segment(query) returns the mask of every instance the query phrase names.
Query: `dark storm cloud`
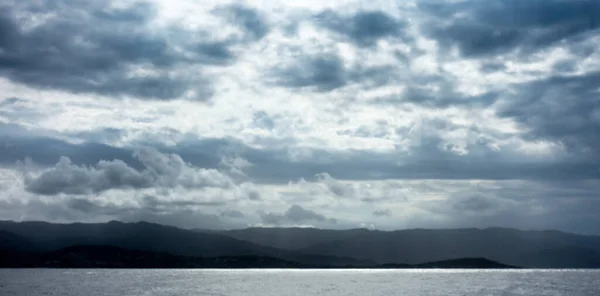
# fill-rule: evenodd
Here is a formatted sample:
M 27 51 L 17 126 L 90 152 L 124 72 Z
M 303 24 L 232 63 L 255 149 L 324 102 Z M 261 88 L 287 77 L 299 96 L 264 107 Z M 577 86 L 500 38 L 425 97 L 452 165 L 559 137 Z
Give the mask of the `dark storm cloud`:
M 578 75 L 563 75 L 559 74 L 548 78 L 516 85 L 514 96 L 507 96 L 500 105 L 499 116 L 510 117 L 527 129 L 528 138 L 538 140 L 550 140 L 564 144 L 573 155 L 580 158 L 588 163 L 596 174 L 600 172 L 600 95 L 598 87 L 600 79 L 600 71 Z
M 359 83 L 366 87 L 380 86 L 392 82 L 396 77 L 396 73 L 392 67 L 367 67 L 357 66 L 349 67 L 344 65 L 344 61 L 336 54 L 318 54 L 316 55 L 302 55 L 292 63 L 272 69 L 271 78 L 277 85 L 290 88 L 306 88 L 318 92 L 328 92 L 345 86 L 350 83 Z
M 288 210 L 281 214 L 277 213 L 265 212 L 258 213 L 264 223 L 272 225 L 298 224 L 299 223 L 322 222 L 336 223 L 336 219 L 330 219 L 322 215 L 310 210 L 305 209 L 298 205 L 292 205 Z
M 139 149 L 133 155 L 144 165 L 144 170 L 137 170 L 129 166 L 121 160 L 102 160 L 93 166 L 88 167 L 73 164 L 68 157 L 61 157 L 58 163 L 52 167 L 44 170 L 38 175 L 25 174 L 25 189 L 30 192 L 43 195 L 55 195 L 61 193 L 79 195 L 98 193 L 112 189 L 136 189 L 158 187 L 172 188 L 180 186 L 186 188 L 218 187 L 227 188 L 232 185 L 229 177 L 214 169 L 199 169 L 191 167 L 176 154 L 163 154 L 151 149 Z
M 528 1 L 512 0 L 494 0 L 486 1 L 468 0 L 470 1 L 453 2 L 427 1 L 419 2 L 419 7 L 424 11 L 439 18 L 430 22 L 425 28 L 426 32 L 440 41 L 444 45 L 457 45 L 463 56 L 471 57 L 486 56 L 511 52 L 515 50 L 525 55 L 544 48 L 564 42 L 574 43 L 587 37 L 600 28 L 600 21 L 597 17 L 600 13 L 600 2 L 593 0 L 579 0 L 575 1 L 555 0 L 532 0 Z
M 207 32 L 185 32 L 179 29 L 169 33 L 163 29 L 152 28 L 150 24 L 155 15 L 155 9 L 151 4 L 140 2 L 124 8 L 111 8 L 111 1 L 73 1 L 59 0 L 50 2 L 11 1 L 0 8 L 0 75 L 13 81 L 41 88 L 59 89 L 77 93 L 94 93 L 118 97 L 123 95 L 161 100 L 176 99 L 191 91 L 196 93 L 194 99 L 205 100 L 212 94 L 210 78 L 174 71 L 184 66 L 198 64 L 220 65 L 229 64 L 236 59 L 230 47 L 239 41 L 226 39 L 218 40 L 210 39 Z M 240 11 L 234 15 L 244 20 L 243 24 L 249 26 L 250 35 L 261 34 L 260 29 L 251 27 L 254 23 L 250 14 Z M 138 68 L 150 69 L 156 74 L 131 76 L 132 70 Z M 42 23 L 26 29 L 36 19 L 43 19 Z
M 404 31 L 407 24 L 381 11 L 361 11 L 349 17 L 342 16 L 332 11 L 326 11 L 317 15 L 315 19 L 317 24 L 339 34 L 343 35 L 356 45 L 363 47 L 374 46 L 378 40 L 391 37 L 402 38 L 406 38 Z

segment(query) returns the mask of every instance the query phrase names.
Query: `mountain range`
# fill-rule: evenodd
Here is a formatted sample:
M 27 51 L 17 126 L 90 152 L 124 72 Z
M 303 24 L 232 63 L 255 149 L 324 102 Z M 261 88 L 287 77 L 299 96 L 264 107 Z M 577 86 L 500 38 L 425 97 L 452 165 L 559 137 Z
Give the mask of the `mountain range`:
M 57 224 L 42 222 L 21 222 L 1 221 L 0 226 L 0 250 L 6 262 L 37 257 L 31 264 L 38 266 L 51 266 L 47 262 L 61 262 L 72 257 L 74 252 L 86 258 L 96 258 L 100 254 L 115 266 L 115 258 L 130 258 L 128 266 L 144 266 L 142 258 L 156 260 L 156 267 L 378 267 L 399 268 L 443 266 L 480 266 L 489 267 L 516 266 L 534 268 L 600 268 L 600 236 L 579 235 L 555 231 L 525 231 L 505 228 L 467 229 L 415 229 L 392 231 L 384 231 L 363 229 L 329 230 L 310 228 L 251 228 L 225 231 L 203 230 L 190 230 L 144 222 L 132 223 L 112 222 L 89 224 L 80 223 L 66 224 Z M 229 258 L 224 261 L 216 258 Z

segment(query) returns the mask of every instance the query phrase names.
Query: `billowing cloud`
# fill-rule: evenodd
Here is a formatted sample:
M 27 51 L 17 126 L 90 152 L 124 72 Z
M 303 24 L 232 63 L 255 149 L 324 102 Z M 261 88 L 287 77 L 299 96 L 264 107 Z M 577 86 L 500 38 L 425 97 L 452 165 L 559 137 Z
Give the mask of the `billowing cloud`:
M 149 149 L 141 149 L 136 151 L 134 155 L 144 166 L 144 170 L 136 170 L 120 160 L 107 161 L 103 160 L 92 167 L 73 165 L 68 157 L 62 157 L 55 166 L 38 173 L 27 173 L 25 177 L 25 185 L 27 190 L 33 193 L 45 195 L 53 195 L 61 193 L 79 195 L 84 194 L 97 193 L 112 189 L 140 189 L 154 187 L 160 187 L 173 188 L 179 186 L 186 188 L 217 187 L 226 188 L 232 185 L 232 180 L 226 175 L 214 169 L 207 169 L 195 168 L 184 162 L 179 155 L 171 154 L 162 154 L 155 150 Z

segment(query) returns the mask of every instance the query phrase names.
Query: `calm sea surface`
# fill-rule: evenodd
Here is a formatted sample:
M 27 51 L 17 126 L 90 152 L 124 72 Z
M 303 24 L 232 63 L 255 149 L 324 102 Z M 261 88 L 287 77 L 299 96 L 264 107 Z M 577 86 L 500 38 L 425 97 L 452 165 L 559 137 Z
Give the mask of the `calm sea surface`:
M 578 295 L 600 295 L 600 271 L 590 270 L 504 270 L 500 271 L 486 270 L 102 270 L 86 269 L 82 270 L 54 269 L 0 269 L 0 295 L 32 295 L 83 295 L 87 296 L 98 295 L 254 295 L 386 295 L 557 295 L 563 296 Z

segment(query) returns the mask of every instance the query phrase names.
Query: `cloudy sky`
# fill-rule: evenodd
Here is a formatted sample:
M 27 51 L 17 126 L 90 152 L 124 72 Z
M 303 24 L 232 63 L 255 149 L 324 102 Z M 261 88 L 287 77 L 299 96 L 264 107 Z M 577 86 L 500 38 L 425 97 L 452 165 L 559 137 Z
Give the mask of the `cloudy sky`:
M 600 2 L 595 0 L 418 0 L 414 1 L 368 0 L 278 0 L 218 1 L 214 0 L 152 1 L 58 0 L 50 1 L 4 0 L 0 6 L 0 219 L 91 222 L 112 220 L 133 221 L 143 220 L 191 228 L 235 228 L 251 226 L 313 226 L 334 229 L 360 227 L 383 229 L 503 226 L 527 229 L 551 229 L 600 234 L 600 12 Z

